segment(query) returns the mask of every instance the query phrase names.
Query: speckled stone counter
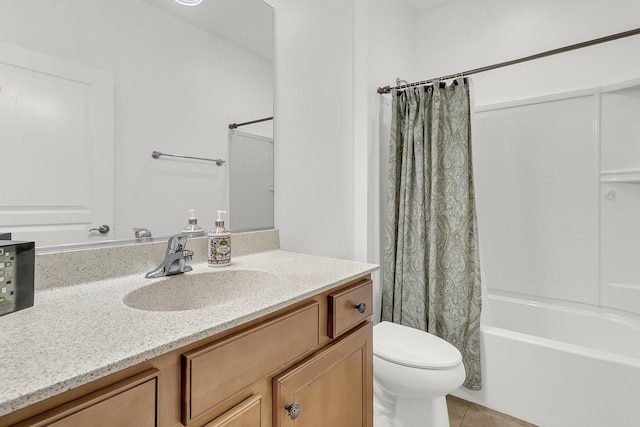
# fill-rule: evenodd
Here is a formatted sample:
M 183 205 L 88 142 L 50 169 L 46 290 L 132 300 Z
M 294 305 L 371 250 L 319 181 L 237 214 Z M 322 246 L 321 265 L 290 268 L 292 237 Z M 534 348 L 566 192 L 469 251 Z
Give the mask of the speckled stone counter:
M 376 270 L 376 265 L 287 252 L 263 246 L 261 252 L 235 257 L 231 265 L 222 269 L 208 267 L 205 262 L 192 263 L 193 271 L 182 275 L 156 279 L 144 279 L 142 273 L 65 286 L 43 286 L 35 293 L 35 306 L 0 318 L 0 356 L 3 366 L 0 394 L 0 416 L 57 394 L 255 319 Z M 206 296 L 208 301 L 203 308 L 179 311 L 150 311 L 125 305 L 123 297 L 148 285 L 175 285 L 177 279 L 188 286 L 190 276 L 199 281 L 202 275 L 212 275 L 212 286 Z M 223 285 L 215 286 L 220 282 L 214 275 L 234 270 L 247 270 L 238 283 L 232 283 L 227 272 Z

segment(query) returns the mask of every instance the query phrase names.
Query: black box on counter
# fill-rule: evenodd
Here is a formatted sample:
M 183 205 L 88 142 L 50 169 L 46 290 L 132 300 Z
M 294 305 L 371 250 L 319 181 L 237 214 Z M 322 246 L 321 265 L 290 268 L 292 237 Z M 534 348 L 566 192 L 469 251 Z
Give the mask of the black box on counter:
M 33 306 L 34 302 L 34 276 L 35 254 L 35 243 L 7 240 L 0 240 L 0 316 Z

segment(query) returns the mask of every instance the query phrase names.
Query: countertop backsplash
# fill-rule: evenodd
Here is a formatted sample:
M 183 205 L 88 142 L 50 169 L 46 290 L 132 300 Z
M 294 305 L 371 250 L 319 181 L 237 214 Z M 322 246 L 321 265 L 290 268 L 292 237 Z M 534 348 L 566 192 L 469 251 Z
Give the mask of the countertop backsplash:
M 37 253 L 35 259 L 35 290 L 43 290 L 132 275 L 138 273 L 142 275 L 158 266 L 164 258 L 167 246 L 167 240 L 147 243 L 134 243 L 118 246 L 96 247 L 46 253 Z M 240 256 L 279 249 L 279 234 L 277 230 L 260 231 L 232 234 L 232 257 Z M 187 248 L 194 252 L 193 259 L 190 263 L 197 264 L 207 261 L 207 236 L 188 239 Z

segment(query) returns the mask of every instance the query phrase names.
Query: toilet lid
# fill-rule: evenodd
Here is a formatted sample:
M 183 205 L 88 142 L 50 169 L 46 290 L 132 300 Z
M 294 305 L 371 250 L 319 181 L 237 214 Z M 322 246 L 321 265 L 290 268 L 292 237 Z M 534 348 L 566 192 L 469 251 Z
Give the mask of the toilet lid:
M 390 362 L 410 367 L 429 369 L 446 369 L 456 366 L 462 362 L 462 356 L 458 349 L 446 341 L 432 334 L 413 328 L 389 322 L 382 322 L 374 326 L 373 354 Z

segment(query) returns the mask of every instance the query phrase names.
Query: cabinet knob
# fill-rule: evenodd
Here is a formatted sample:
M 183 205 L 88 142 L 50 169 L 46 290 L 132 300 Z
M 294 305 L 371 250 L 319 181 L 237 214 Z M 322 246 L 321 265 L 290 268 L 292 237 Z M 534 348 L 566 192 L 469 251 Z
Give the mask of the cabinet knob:
M 367 309 L 366 303 L 362 302 L 364 303 L 357 304 L 359 305 L 354 305 L 354 309 L 357 309 L 360 314 L 364 314 L 366 311 L 366 307 Z
M 293 403 L 285 406 L 285 411 L 286 409 L 291 420 L 295 420 L 299 415 L 301 411 L 301 406 L 299 403 L 295 402 Z

